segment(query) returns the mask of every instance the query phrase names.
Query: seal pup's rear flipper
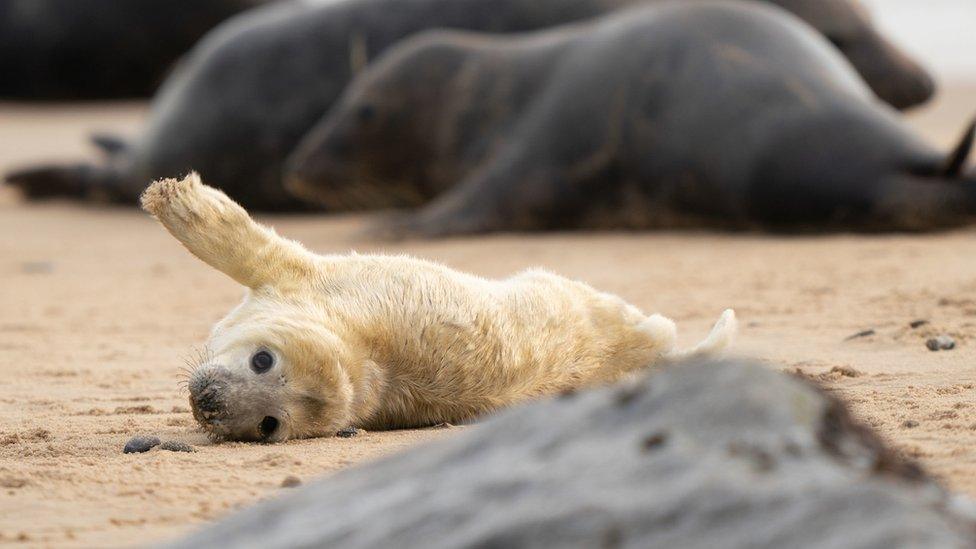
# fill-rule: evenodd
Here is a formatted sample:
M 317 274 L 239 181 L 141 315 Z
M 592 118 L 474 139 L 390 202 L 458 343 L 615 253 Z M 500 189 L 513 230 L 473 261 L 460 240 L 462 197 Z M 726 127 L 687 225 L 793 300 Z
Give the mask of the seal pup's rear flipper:
M 720 354 L 732 344 L 737 328 L 737 321 L 733 309 L 726 309 L 715 324 L 707 337 L 692 348 L 672 352 L 665 356 L 666 359 L 673 361 L 710 356 L 714 356 Z
M 110 168 L 81 163 L 82 164 L 52 164 L 26 168 L 9 172 L 4 175 L 7 184 L 17 188 L 27 197 L 31 199 L 58 198 L 56 197 L 76 198 L 101 202 L 135 203 L 139 192 L 130 192 L 116 171 Z

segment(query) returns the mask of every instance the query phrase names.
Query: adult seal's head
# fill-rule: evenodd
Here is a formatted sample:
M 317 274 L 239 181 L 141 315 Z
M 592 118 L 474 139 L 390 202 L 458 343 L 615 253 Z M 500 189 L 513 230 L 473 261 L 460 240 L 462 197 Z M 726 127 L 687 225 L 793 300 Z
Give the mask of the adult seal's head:
M 778 4 L 797 15 L 819 31 L 844 54 L 878 96 L 883 100 L 898 109 L 904 109 L 924 103 L 932 97 L 936 88 L 933 78 L 922 66 L 881 34 L 871 21 L 870 14 L 859 3 L 849 0 L 776 0 Z

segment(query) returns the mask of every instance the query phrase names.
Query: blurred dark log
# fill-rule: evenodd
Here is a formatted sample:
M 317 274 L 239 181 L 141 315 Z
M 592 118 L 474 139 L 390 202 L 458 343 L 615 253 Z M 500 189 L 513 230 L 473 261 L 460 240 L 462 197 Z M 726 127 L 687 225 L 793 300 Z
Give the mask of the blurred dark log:
M 679 365 L 630 385 L 565 396 L 507 412 L 460 436 L 324 479 L 279 499 L 259 504 L 178 542 L 173 547 L 693 547 L 961 547 L 974 545 L 974 521 L 962 516 L 968 503 L 952 498 L 912 464 L 895 455 L 871 430 L 854 422 L 842 405 L 807 382 L 743 360 Z

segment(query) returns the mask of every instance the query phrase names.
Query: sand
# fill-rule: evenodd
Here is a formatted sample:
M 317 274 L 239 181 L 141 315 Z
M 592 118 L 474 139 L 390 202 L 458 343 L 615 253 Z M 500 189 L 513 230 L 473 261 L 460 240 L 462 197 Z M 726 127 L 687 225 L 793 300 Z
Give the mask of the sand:
M 241 299 L 243 289 L 193 258 L 148 217 L 133 209 L 83 206 L 64 203 L 24 204 L 9 189 L 0 194 L 0 541 L 43 546 L 117 546 L 163 541 L 257 500 L 281 494 L 287 476 L 307 481 L 377 456 L 459 432 L 463 428 L 369 433 L 355 438 L 294 441 L 282 444 L 210 444 L 197 432 L 177 380 L 180 367 L 206 339 L 209 327 Z M 767 360 L 775 367 L 820 378 L 896 446 L 919 460 L 950 487 L 976 496 L 976 234 L 970 229 L 935 235 L 791 237 L 696 233 L 511 235 L 390 245 L 363 240 L 357 235 L 365 217 L 263 217 L 283 233 L 320 252 L 369 251 L 408 252 L 487 276 L 503 276 L 536 264 L 618 294 L 646 310 L 659 312 L 678 320 L 683 344 L 700 339 L 723 308 L 735 307 L 743 323 L 735 351 Z M 106 105 L 29 107 L 0 104 L 0 169 L 47 158 L 80 158 L 90 154 L 82 138 L 89 131 L 103 129 L 134 133 L 145 110 L 139 103 Z M 952 143 L 969 112 L 973 89 L 959 88 L 911 118 L 933 143 Z M 189 454 L 156 451 L 139 455 L 122 455 L 124 442 L 136 433 L 192 443 L 199 451 Z M 925 338 L 944 333 L 954 336 L 958 348 L 940 353 L 926 350 Z M 852 334 L 871 329 L 875 334 L 846 340 Z M 914 329 L 908 323 L 922 319 L 929 323 Z

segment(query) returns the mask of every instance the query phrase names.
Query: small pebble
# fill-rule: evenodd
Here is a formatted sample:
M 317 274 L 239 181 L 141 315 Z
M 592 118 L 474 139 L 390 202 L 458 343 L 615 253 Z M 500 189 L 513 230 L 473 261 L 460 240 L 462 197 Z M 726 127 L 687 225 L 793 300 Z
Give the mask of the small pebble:
M 928 324 L 929 322 L 928 320 L 918 319 L 920 320 L 915 320 L 909 323 L 910 328 L 915 329 Z
M 162 450 L 170 451 L 175 452 L 195 452 L 196 450 L 194 447 L 186 443 L 178 441 L 167 441 L 162 443 L 159 447 Z
M 845 337 L 845 341 L 853 340 L 853 339 L 875 335 L 875 329 L 868 329 L 854 334 L 846 338 Z
M 347 427 L 337 432 L 335 436 L 342 438 L 351 438 L 356 436 L 360 434 L 363 430 L 353 427 Z
M 299 477 L 292 475 L 288 475 L 281 483 L 281 487 L 287 488 L 291 488 L 296 487 L 301 485 L 303 483 Z
M 931 338 L 926 341 L 926 347 L 931 351 L 950 350 L 955 347 L 955 343 L 954 339 L 947 335 L 943 334 L 933 338 Z
M 139 435 L 131 438 L 124 446 L 123 453 L 127 454 L 132 453 L 143 453 L 148 451 L 161 443 L 160 438 L 153 436 L 147 436 Z

